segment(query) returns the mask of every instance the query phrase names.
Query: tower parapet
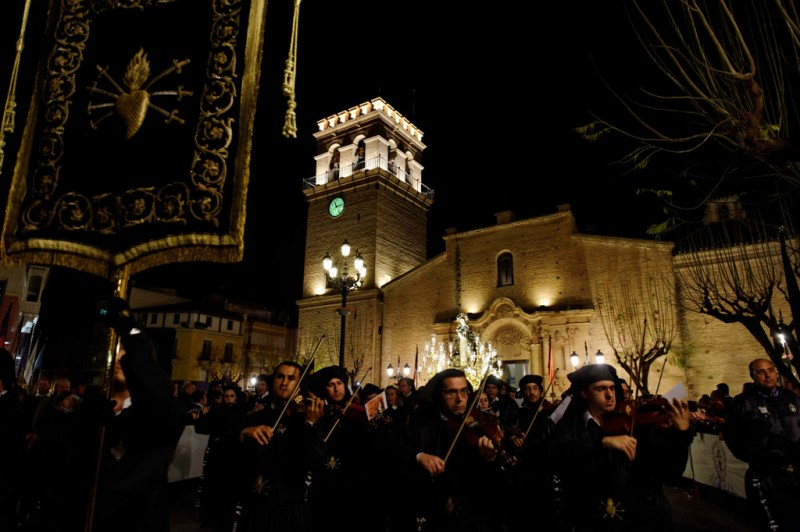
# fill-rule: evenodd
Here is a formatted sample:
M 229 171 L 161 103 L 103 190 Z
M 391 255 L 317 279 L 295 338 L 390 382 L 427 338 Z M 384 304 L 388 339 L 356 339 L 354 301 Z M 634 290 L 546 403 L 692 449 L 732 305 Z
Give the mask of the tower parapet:
M 383 99 L 378 97 L 330 116 L 317 122 L 319 129 L 314 135 L 317 140 L 316 171 L 314 178 L 306 179 L 306 187 L 322 185 L 365 171 L 381 168 L 401 181 L 409 184 L 413 189 L 426 195 L 433 192 L 422 184 L 423 167 L 420 162 L 421 153 L 426 147 L 422 142 L 423 132 Z

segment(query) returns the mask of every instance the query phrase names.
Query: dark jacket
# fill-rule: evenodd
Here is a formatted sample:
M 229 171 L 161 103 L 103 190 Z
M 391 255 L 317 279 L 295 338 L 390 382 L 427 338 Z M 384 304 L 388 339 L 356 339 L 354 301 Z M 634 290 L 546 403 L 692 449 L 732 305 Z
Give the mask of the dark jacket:
M 309 532 L 311 528 L 311 515 L 307 492 L 310 471 L 322 462 L 320 426 L 311 427 L 305 423 L 305 415 L 288 409 L 279 420 L 282 407 L 270 402 L 265 409 L 248 414 L 245 419 L 245 427 L 263 425 L 274 427 L 274 435 L 268 444 L 261 446 L 250 437 L 237 447 L 244 463 L 239 469 L 244 475 L 238 483 L 241 487 L 242 513 L 238 529 L 245 532 Z
M 185 409 L 183 404 L 172 395 L 169 378 L 162 370 L 154 354 L 154 345 L 145 333 L 121 336 L 127 354 L 119 361 L 124 371 L 132 405 L 115 415 L 108 410 L 104 412 L 105 433 L 100 475 L 97 490 L 96 509 L 93 522 L 95 531 L 169 531 L 169 517 L 166 493 L 168 469 L 171 457 L 185 426 Z
M 601 439 L 608 434 L 583 409 L 574 408 L 555 425 L 546 445 L 549 489 L 547 506 L 553 509 L 545 514 L 550 526 L 557 530 L 596 531 L 672 531 L 671 511 L 663 490 L 663 481 L 681 478 L 688 457 L 688 450 L 694 435 L 693 429 L 681 432 L 670 429 L 659 429 L 640 424 L 636 426 L 637 451 L 632 463 L 623 452 L 602 446 Z
M 414 443 L 409 458 L 411 462 L 413 505 L 425 521 L 425 530 L 438 531 L 487 532 L 501 530 L 504 524 L 505 514 L 502 510 L 506 505 L 511 483 L 511 466 L 500 457 L 492 461 L 484 460 L 478 451 L 477 440 L 482 434 L 478 427 L 464 429 L 459 437 L 455 439 L 461 420 L 445 420 L 434 405 L 422 404 L 410 421 L 409 434 Z M 416 462 L 416 455 L 419 451 L 447 459 L 444 473 L 433 478 Z M 452 451 L 447 455 L 452 444 Z
M 794 393 L 779 387 L 773 396 L 755 387 L 735 397 L 726 413 L 726 419 L 723 429 L 724 439 L 734 456 L 756 468 L 782 468 L 792 465 L 800 466 L 800 399 Z

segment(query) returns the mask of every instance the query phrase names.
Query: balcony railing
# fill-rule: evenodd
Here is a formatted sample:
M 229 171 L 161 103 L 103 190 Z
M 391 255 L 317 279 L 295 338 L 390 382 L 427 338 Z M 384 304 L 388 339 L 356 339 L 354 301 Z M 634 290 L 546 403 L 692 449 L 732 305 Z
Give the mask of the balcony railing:
M 434 192 L 431 188 L 423 184 L 419 178 L 414 176 L 411 172 L 402 169 L 392 161 L 388 161 L 381 157 L 375 157 L 344 166 L 338 169 L 330 170 L 303 180 L 303 190 L 308 189 L 347 177 L 354 176 L 364 171 L 379 168 L 387 172 L 401 181 L 409 184 L 417 191 L 422 193 L 425 197 L 432 201 Z

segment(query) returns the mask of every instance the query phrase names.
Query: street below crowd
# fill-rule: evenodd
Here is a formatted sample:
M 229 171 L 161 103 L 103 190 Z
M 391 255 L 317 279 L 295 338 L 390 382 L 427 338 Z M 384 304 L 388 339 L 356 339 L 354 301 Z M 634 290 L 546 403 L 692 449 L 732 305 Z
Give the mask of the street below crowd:
M 756 532 L 747 513 L 746 500 L 718 489 L 684 478 L 680 485 L 665 485 L 664 489 L 673 511 L 674 532 Z M 213 530 L 208 527 L 202 527 L 198 515 L 198 510 L 196 506 L 198 479 L 192 479 L 170 484 L 171 510 L 170 532 L 196 532 Z M 367 532 L 384 532 L 378 526 L 373 530 L 363 527 Z

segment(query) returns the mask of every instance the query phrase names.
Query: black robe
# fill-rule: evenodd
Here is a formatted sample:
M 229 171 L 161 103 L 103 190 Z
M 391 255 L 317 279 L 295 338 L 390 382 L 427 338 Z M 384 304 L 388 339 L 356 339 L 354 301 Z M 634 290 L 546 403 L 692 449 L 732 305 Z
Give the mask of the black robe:
M 154 345 L 145 333 L 121 336 L 127 354 L 120 360 L 124 373 L 132 404 L 114 416 L 110 411 L 105 411 L 105 436 L 93 523 L 95 532 L 118 531 L 169 531 L 169 510 L 167 498 L 168 470 L 171 458 L 185 426 L 185 409 L 183 404 L 172 395 L 169 377 L 162 370 L 154 354 Z M 84 404 L 80 412 L 85 415 L 98 409 Z
M 685 468 L 689 446 L 694 436 L 693 429 L 681 432 L 671 429 L 659 429 L 638 424 L 634 435 L 637 440 L 636 457 L 632 463 L 622 451 L 601 446 L 601 440 L 607 433 L 592 419 L 586 419 L 584 411 L 574 409 L 556 424 L 546 444 L 548 475 L 548 496 L 545 504 L 552 509 L 544 514 L 544 522 L 554 530 L 597 531 L 672 531 L 671 509 L 663 491 L 663 481 L 678 479 Z

